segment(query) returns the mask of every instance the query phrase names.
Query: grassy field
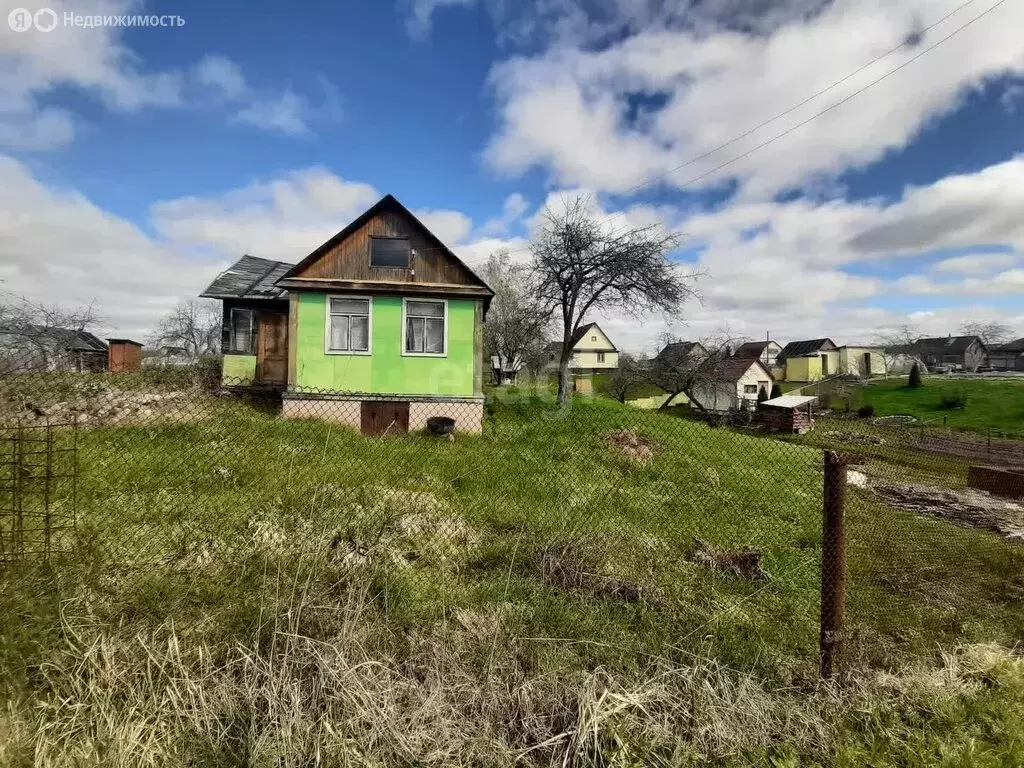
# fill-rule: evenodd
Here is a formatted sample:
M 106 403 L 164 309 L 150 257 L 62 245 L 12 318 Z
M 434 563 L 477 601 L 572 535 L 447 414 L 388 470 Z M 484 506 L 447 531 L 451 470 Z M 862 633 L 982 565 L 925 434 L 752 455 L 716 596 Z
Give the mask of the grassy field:
M 843 691 L 815 685 L 821 482 L 819 448 L 739 434 L 594 398 L 559 412 L 548 399 L 506 388 L 489 403 L 485 435 L 442 441 L 419 435 L 398 439 L 367 438 L 320 421 L 284 421 L 238 400 L 192 397 L 186 419 L 163 416 L 78 430 L 77 528 L 55 568 L 22 568 L 0 581 L 0 666 L 11 705 L 0 725 L 0 764 L 146 765 L 551 765 L 1004 765 L 1019 762 L 1024 676 L 1020 661 L 1000 650 L 970 646 L 940 660 L 934 649 L 966 643 L 1012 643 L 1024 634 L 1020 603 L 1022 550 L 990 534 L 890 510 L 851 490 L 849 662 L 860 675 Z M 745 546 L 755 549 L 768 576 L 725 567 Z
M 891 379 L 872 383 L 863 390 L 860 400 L 873 406 L 877 415 L 907 414 L 932 424 L 945 424 L 951 428 L 984 431 L 988 430 L 1024 434 L 1024 380 L 996 380 L 925 377 L 920 388 L 907 388 L 905 379 Z M 941 405 L 942 396 L 957 394 L 966 395 L 966 407 L 945 410 Z

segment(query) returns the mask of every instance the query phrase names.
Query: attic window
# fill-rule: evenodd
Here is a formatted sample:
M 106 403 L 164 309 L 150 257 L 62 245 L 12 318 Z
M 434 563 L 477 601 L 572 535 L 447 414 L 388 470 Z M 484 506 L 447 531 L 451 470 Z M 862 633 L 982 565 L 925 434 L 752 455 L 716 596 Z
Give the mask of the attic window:
M 370 237 L 370 267 L 401 268 L 405 269 L 409 267 L 411 250 L 409 238 L 398 238 Z

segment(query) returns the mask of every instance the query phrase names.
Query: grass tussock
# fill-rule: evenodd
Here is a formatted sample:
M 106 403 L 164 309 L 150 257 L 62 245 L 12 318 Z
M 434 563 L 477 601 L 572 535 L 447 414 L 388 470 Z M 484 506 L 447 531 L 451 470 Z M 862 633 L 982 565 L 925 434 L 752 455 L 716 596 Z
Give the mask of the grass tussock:
M 382 611 L 368 582 L 333 583 L 318 573 L 285 586 L 280 604 L 268 606 L 251 631 L 218 638 L 206 622 L 153 624 L 103 621 L 77 601 L 64 605 L 61 642 L 38 667 L 31 684 L 1 720 L 0 764 L 15 766 L 364 766 L 395 765 L 437 766 L 780 765 L 902 765 L 940 755 L 954 757 L 969 746 L 978 762 L 948 764 L 1008 765 L 1022 750 L 1013 734 L 1024 702 L 1024 660 L 996 646 L 966 646 L 931 666 L 862 675 L 846 686 L 791 686 L 726 667 L 706 654 L 692 656 L 684 663 L 654 656 L 633 668 L 555 669 L 545 663 L 544 639 L 523 636 L 512 607 L 459 612 L 427 629 L 401 633 Z

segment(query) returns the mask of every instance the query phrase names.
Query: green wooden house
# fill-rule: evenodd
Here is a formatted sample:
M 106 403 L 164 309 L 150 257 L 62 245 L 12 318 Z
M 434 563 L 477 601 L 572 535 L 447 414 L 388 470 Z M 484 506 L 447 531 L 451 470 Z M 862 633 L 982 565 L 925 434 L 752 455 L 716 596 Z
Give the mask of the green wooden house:
M 452 416 L 459 431 L 479 432 L 483 414 L 482 321 L 494 292 L 394 197 L 387 195 L 296 265 L 246 256 L 216 278 L 201 296 L 223 301 L 223 385 L 230 388 L 282 388 L 282 416 L 294 418 L 321 417 L 348 424 L 368 433 L 399 432 L 422 428 L 430 416 Z

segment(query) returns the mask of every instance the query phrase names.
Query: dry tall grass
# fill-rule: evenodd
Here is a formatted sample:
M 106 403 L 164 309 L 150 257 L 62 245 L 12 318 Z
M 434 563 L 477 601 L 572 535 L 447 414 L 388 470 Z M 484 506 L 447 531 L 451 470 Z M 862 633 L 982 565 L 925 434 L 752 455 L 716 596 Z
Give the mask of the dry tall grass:
M 684 665 L 654 658 L 637 670 L 545 670 L 530 649 L 539 639 L 520 638 L 510 631 L 503 611 L 457 613 L 430 631 L 405 635 L 389 624 L 365 588 L 343 590 L 340 597 L 301 587 L 250 636 L 215 641 L 200 629 L 168 622 L 146 630 L 70 616 L 88 608 L 67 604 L 64 622 L 66 647 L 43 663 L 30 692 L 0 721 L 0 764 L 48 766 L 383 766 L 561 766 L 759 764 L 781 744 L 805 758 L 827 760 L 848 717 L 873 712 L 914 712 L 985 688 L 992 669 L 1009 667 L 1024 681 L 1022 662 L 1002 649 L 972 647 L 947 656 L 942 667 L 866 676 L 851 687 L 788 688 L 727 668 L 704 656 Z M 303 628 L 317 625 L 316 638 Z

